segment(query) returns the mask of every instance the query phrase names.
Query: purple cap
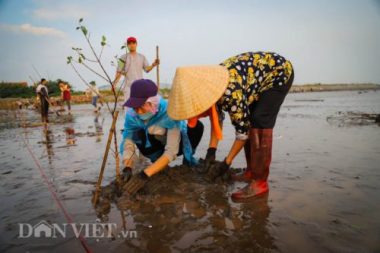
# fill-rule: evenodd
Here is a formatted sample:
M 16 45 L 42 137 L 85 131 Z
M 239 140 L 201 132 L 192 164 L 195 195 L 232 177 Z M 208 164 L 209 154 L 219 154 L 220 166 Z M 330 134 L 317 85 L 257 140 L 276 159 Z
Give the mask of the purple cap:
M 133 108 L 137 108 L 143 105 L 146 101 L 149 98 L 157 95 L 158 89 L 155 83 L 152 81 L 148 79 L 138 79 L 140 80 L 135 80 L 132 84 L 130 90 L 130 98 L 124 103 L 124 107 L 125 106 Z

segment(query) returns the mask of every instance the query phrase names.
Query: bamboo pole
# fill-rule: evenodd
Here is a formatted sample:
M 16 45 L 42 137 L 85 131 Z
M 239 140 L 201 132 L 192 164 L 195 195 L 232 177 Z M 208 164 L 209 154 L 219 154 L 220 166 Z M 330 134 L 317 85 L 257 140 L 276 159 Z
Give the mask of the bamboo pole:
M 98 202 L 99 194 L 101 190 L 100 188 L 101 186 L 102 181 L 105 168 L 111 144 L 115 129 L 115 127 L 117 120 L 119 112 L 120 111 L 115 111 L 115 112 L 113 115 L 113 119 L 111 127 L 109 134 L 105 152 L 104 155 L 102 164 L 98 179 L 94 196 L 92 202 L 95 207 L 97 203 Z
M 161 64 L 158 64 L 157 67 L 156 71 L 157 77 L 157 84 L 158 90 L 159 92 L 160 84 L 159 69 L 159 65 Z M 160 60 L 159 59 L 159 47 L 157 44 L 156 49 L 156 59 Z
M 122 184 L 121 176 L 120 171 L 120 162 L 118 149 L 118 145 L 116 133 L 116 128 L 115 126 L 113 135 L 114 137 L 114 145 L 115 153 L 116 171 L 116 181 L 117 187 L 120 191 L 121 190 Z

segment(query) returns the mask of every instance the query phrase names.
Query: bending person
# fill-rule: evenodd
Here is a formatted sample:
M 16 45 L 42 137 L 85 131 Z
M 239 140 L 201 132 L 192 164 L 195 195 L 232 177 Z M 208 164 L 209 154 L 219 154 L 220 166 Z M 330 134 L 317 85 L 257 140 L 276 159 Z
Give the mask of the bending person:
M 250 183 L 241 190 L 232 194 L 233 199 L 238 200 L 257 196 L 268 192 L 268 178 L 272 152 L 272 133 L 280 107 L 284 100 L 293 82 L 294 76 L 293 68 L 290 62 L 278 54 L 269 52 L 248 52 L 229 58 L 218 66 L 198 66 L 178 68 L 169 98 L 168 113 L 171 118 L 178 120 L 190 119 L 193 124 L 202 114 L 211 115 L 217 115 L 219 120 L 213 120 L 210 142 L 205 161 L 215 160 L 215 154 L 220 137 L 216 130 L 221 129 L 221 124 L 214 124 L 223 119 L 223 111 L 228 112 L 236 132 L 236 137 L 223 163 L 209 168 L 209 174 L 215 178 L 228 172 L 234 158 L 244 147 L 247 165 L 246 171 L 241 175 L 233 175 L 233 179 L 246 181 Z

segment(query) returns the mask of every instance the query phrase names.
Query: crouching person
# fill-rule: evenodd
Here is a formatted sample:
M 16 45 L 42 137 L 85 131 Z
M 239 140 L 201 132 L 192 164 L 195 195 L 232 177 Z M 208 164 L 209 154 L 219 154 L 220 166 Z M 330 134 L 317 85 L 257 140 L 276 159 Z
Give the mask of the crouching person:
M 133 82 L 131 86 L 131 92 L 130 97 L 123 106 L 129 107 L 126 113 L 123 135 L 123 140 L 120 148 L 123 158 L 124 171 L 123 169 L 124 179 L 127 183 L 123 186 L 123 190 L 132 195 L 141 189 L 148 181 L 150 177 L 164 169 L 171 161 L 175 160 L 177 156 L 183 155 L 183 162 L 189 165 L 194 165 L 198 162 L 194 159 L 193 155 L 202 137 L 204 128 L 202 123 L 198 122 L 195 127 L 188 128 L 186 122 L 173 120 L 167 116 L 167 101 L 159 96 L 157 87 L 153 81 L 146 79 L 141 79 Z M 136 146 L 143 155 L 151 160 L 152 164 L 139 173 L 132 175 L 133 157 L 136 152 Z

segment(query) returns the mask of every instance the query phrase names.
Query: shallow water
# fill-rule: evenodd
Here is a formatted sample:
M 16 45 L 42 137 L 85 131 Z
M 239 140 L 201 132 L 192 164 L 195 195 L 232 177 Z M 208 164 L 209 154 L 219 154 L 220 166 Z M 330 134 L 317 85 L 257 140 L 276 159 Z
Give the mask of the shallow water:
M 245 184 L 210 183 L 188 169 L 169 169 L 155 179 L 156 183 L 149 187 L 151 194 L 142 195 L 138 202 L 112 201 L 109 212 L 100 219 L 117 224 L 117 232 L 124 228 L 137 231 L 137 239 L 85 238 L 93 252 L 243 252 L 380 252 L 380 139 L 380 128 L 377 123 L 356 124 L 340 118 L 348 112 L 380 113 L 380 92 L 370 91 L 366 92 L 330 92 L 289 94 L 280 112 L 274 134 L 273 158 L 270 176 L 270 194 L 249 203 L 233 203 L 228 195 Z M 99 223 L 96 210 L 91 205 L 92 192 L 97 179 L 111 121 L 107 113 L 103 112 L 97 116 L 93 113 L 90 105 L 73 106 L 73 115 L 59 118 L 52 114 L 49 129 L 46 133 L 38 123 L 39 115 L 33 111 L 0 111 L 0 154 L 1 160 L 0 175 L 0 251 L 13 252 L 68 252 L 84 252 L 78 239 L 72 235 L 66 238 L 19 238 L 19 223 L 36 224 L 43 219 L 51 223 L 66 223 L 66 218 L 54 200 L 23 140 L 25 139 L 65 208 L 77 223 Z M 232 126 L 226 121 L 224 132 L 225 137 L 218 151 L 217 158 L 222 160 L 234 138 Z M 102 185 L 107 186 L 115 177 L 115 162 L 110 155 Z M 208 138 L 204 137 L 196 155 L 201 158 L 206 153 Z M 239 154 L 232 166 L 241 168 L 245 166 L 243 154 Z M 118 123 L 118 132 L 124 123 L 122 114 Z M 181 164 L 181 156 L 174 164 Z

